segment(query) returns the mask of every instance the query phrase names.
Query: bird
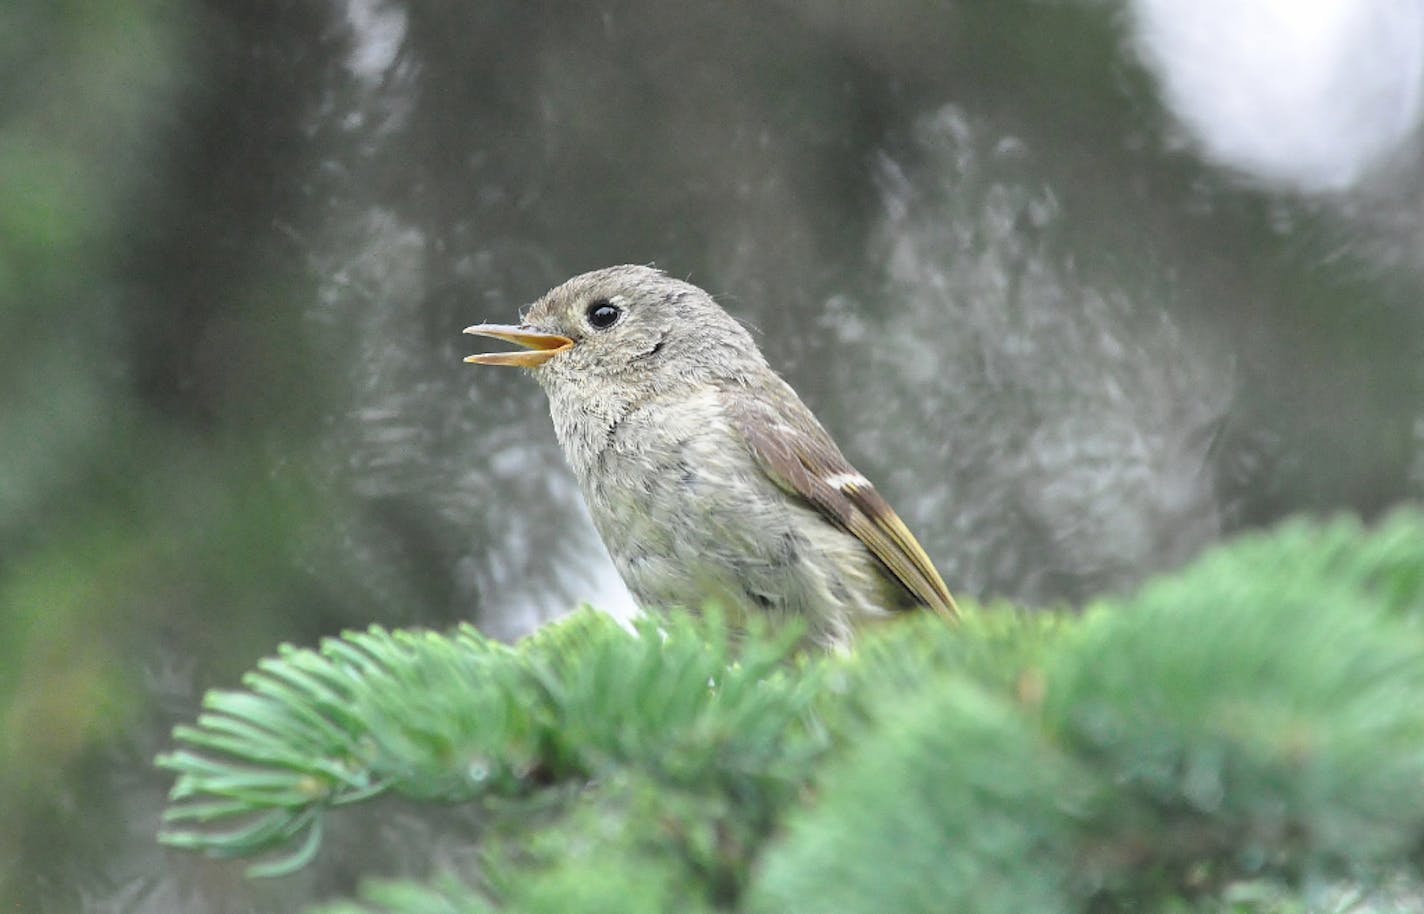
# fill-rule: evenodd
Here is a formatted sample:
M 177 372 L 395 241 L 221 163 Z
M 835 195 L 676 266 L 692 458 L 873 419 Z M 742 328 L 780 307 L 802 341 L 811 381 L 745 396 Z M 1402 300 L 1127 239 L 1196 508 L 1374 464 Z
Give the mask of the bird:
M 524 367 L 545 391 L 556 437 L 611 559 L 641 610 L 719 608 L 731 624 L 743 626 L 754 617 L 799 621 L 809 642 L 828 649 L 848 647 L 866 625 L 914 609 L 928 609 L 952 622 L 960 616 L 956 602 L 923 547 L 869 480 L 852 465 L 792 387 L 772 369 L 749 332 L 703 289 L 649 266 L 619 265 L 580 274 L 553 288 L 522 312 L 517 325 L 480 323 L 463 332 L 514 344 L 519 349 L 469 355 L 464 361 L 478 365 Z

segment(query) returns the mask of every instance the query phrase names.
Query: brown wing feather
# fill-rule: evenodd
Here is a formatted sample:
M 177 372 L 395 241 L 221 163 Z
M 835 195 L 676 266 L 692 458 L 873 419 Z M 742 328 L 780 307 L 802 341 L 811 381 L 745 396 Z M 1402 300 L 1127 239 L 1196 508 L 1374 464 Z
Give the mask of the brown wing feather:
M 958 618 L 958 609 L 951 594 L 926 552 L 886 501 L 843 456 L 832 440 L 788 386 L 764 400 L 739 391 L 730 395 L 730 417 L 763 471 L 781 488 L 805 500 L 835 524 L 858 538 L 915 599 L 945 617 Z M 842 478 L 837 486 L 827 481 Z

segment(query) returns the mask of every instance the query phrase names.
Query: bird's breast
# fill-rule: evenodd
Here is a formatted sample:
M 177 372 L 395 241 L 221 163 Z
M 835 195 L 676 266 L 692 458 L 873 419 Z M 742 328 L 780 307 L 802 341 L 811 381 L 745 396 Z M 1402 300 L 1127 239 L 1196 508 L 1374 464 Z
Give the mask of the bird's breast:
M 780 511 L 780 500 L 725 415 L 716 392 L 710 389 L 681 396 L 649 398 L 635 405 L 595 434 L 584 439 L 582 459 L 571 460 L 595 523 L 609 551 L 632 588 L 638 589 L 639 578 L 678 574 L 670 568 L 697 555 L 723 567 L 752 555 L 764 555 L 768 548 L 758 540 L 757 527 L 764 514 Z
M 592 510 L 614 513 L 618 522 L 653 525 L 691 521 L 720 509 L 739 492 L 756 483 L 757 471 L 750 454 L 723 413 L 714 391 L 675 398 L 653 398 L 638 404 L 610 424 L 594 458 L 581 479 Z
M 768 613 L 808 618 L 815 638 L 829 644 L 843 638 L 848 617 L 881 613 L 873 604 L 881 586 L 875 562 L 860 542 L 781 489 L 764 473 L 724 412 L 718 393 L 711 390 L 683 397 L 646 399 L 607 424 L 583 422 L 560 433 L 598 532 L 629 589 L 643 607 L 680 605 L 698 607 L 714 601 L 732 613 Z

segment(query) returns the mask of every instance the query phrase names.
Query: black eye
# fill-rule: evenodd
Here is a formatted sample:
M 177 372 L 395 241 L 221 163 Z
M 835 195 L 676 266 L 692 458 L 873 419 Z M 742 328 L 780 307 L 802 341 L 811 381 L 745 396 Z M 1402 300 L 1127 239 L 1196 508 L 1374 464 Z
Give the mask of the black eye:
M 596 329 L 607 329 L 617 322 L 623 310 L 606 300 L 598 300 L 589 305 L 586 311 L 586 317 L 590 325 Z

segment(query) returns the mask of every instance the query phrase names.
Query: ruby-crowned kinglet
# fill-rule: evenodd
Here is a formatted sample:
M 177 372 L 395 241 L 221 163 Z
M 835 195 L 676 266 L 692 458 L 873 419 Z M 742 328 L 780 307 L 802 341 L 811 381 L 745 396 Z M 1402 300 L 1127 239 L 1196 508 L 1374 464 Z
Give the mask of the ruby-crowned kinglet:
M 852 466 L 792 388 L 770 368 L 749 333 L 702 289 L 643 266 L 616 266 L 576 276 L 546 294 L 528 309 L 519 325 L 477 324 L 463 332 L 517 343 L 523 350 L 469 356 L 467 363 L 526 367 L 548 394 L 555 431 L 605 545 L 632 594 L 644 609 L 717 604 L 734 619 L 759 614 L 803 619 L 812 640 L 827 647 L 847 643 L 858 623 L 921 606 L 953 619 L 959 613 L 951 594 L 920 544 L 868 480 Z

